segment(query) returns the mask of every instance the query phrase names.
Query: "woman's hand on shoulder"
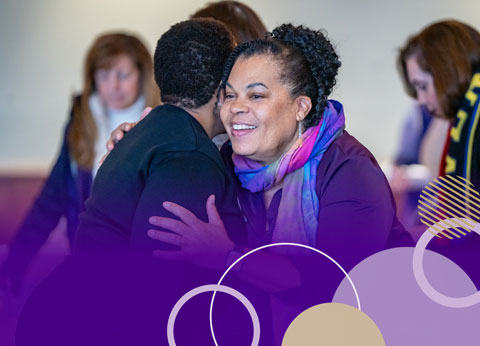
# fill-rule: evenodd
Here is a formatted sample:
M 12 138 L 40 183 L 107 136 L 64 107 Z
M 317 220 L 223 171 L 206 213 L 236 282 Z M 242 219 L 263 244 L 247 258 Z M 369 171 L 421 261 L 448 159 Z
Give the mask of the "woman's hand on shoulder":
M 154 256 L 164 259 L 186 261 L 209 268 L 220 270 L 224 269 L 226 257 L 236 244 L 229 238 L 219 214 L 215 206 L 215 196 L 211 195 L 208 199 L 206 205 L 206 209 L 208 217 L 208 223 L 199 219 L 191 212 L 187 209 L 177 204 L 170 202 L 164 202 L 163 207 L 179 218 L 179 220 L 163 217 L 152 216 L 149 220 L 151 224 L 173 232 L 174 233 L 151 229 L 147 232 L 149 237 L 180 247 L 180 250 L 174 251 L 154 250 Z

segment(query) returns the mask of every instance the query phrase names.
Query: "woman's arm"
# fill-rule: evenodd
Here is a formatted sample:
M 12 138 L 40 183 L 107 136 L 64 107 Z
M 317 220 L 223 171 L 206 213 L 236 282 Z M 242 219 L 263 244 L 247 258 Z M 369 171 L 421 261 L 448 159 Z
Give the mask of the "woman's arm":
M 362 154 L 344 158 L 334 167 L 327 165 L 332 171 L 319 173 L 321 182 L 317 188 L 320 207 L 317 237 L 315 247 L 336 260 L 347 272 L 364 259 L 375 253 L 387 248 L 393 231 L 396 226 L 395 207 L 388 184 L 382 172 L 372 157 Z M 327 258 L 316 254 L 309 256 L 282 256 L 264 251 L 253 253 L 244 259 L 241 268 L 237 275 L 254 285 L 271 293 L 275 293 L 304 286 L 317 287 L 332 293 L 344 276 L 341 270 Z M 227 238 L 224 227 L 213 226 L 208 223 L 201 222 L 185 208 L 172 204 L 164 207 L 180 218 L 180 222 L 184 227 L 183 234 L 188 234 L 198 227 L 212 233 L 213 238 Z M 200 263 L 199 259 L 184 249 L 179 251 L 167 253 L 157 252 L 157 256 L 171 259 L 192 261 L 202 265 L 208 265 L 219 270 L 225 270 L 225 261 L 231 249 L 218 252 L 216 259 L 210 263 Z M 151 218 L 150 222 L 175 232 L 175 228 L 166 218 Z M 200 246 L 207 251 L 216 252 L 214 241 L 195 244 L 191 247 Z M 172 236 L 153 230 L 149 232 L 150 237 L 163 240 Z M 403 229 L 407 240 L 412 240 Z M 169 240 L 179 242 L 180 238 Z M 207 209 L 215 207 L 207 205 Z M 412 242 L 406 241 L 406 246 Z M 211 244 L 213 249 L 208 250 Z

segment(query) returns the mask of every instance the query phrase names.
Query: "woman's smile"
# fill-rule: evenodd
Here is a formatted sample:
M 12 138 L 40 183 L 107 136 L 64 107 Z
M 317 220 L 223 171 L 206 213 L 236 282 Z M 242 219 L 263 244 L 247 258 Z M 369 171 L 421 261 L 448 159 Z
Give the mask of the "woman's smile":
M 236 153 L 250 158 L 263 164 L 269 164 L 285 153 L 298 136 L 297 106 L 291 97 L 288 89 L 280 79 L 280 68 L 277 62 L 268 55 L 261 55 L 237 60 L 230 74 L 223 96 L 223 102 L 220 114 L 227 132 L 230 137 L 233 149 Z
M 233 123 L 231 127 L 232 127 L 232 136 L 244 136 L 249 134 L 253 132 L 258 126 L 242 123 Z

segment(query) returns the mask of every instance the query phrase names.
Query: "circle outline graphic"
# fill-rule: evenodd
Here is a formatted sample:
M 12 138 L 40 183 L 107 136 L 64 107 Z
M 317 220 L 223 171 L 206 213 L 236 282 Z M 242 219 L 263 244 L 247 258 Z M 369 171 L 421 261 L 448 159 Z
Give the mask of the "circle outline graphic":
M 278 246 L 293 246 L 305 248 L 311 250 L 320 254 L 327 258 L 335 264 L 344 274 L 349 281 L 352 287 L 356 297 L 358 308 L 358 310 L 362 311 L 360 302 L 357 290 L 353 282 L 348 274 L 342 266 L 336 261 L 331 257 L 322 251 L 310 246 L 296 243 L 283 242 L 281 243 L 273 243 L 264 245 L 251 250 L 240 257 L 229 266 L 221 277 L 217 284 L 218 285 L 222 286 L 221 284 L 224 278 L 235 265 L 249 255 L 253 253 L 261 250 L 266 248 Z M 209 314 L 210 326 L 212 337 L 216 346 L 218 346 L 215 336 L 213 328 L 213 305 L 216 293 L 214 291 L 211 301 Z
M 259 344 L 260 334 L 260 322 L 256 311 L 250 301 L 240 292 L 230 287 L 218 284 L 211 284 L 207 285 L 202 285 L 191 290 L 182 296 L 175 304 L 170 313 L 167 324 L 167 338 L 170 346 L 174 346 L 176 345 L 174 337 L 174 324 L 179 311 L 186 302 L 198 294 L 213 291 L 215 295 L 217 291 L 232 295 L 244 305 L 248 311 L 252 320 L 253 326 L 253 332 L 252 345 L 256 346 Z
M 430 283 L 426 277 L 423 266 L 423 257 L 426 247 L 432 238 L 439 232 L 430 227 L 422 234 L 415 247 L 413 255 L 413 270 L 416 281 L 422 291 L 432 300 L 441 305 L 452 308 L 466 308 L 480 303 L 480 291 L 464 297 L 455 297 L 447 296 L 437 291 Z M 448 222 L 454 222 L 461 223 L 465 225 L 469 220 L 462 218 L 449 218 L 435 224 L 434 226 L 445 227 L 450 227 Z M 480 224 L 476 223 L 474 227 L 469 229 L 480 235 Z

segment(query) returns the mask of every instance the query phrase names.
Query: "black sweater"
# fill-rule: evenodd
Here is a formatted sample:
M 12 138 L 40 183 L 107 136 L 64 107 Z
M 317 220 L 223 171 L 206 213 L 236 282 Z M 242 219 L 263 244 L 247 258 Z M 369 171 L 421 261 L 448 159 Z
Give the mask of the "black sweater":
M 158 248 L 159 242 L 147 238 L 147 230 L 152 227 L 148 222 L 149 216 L 173 216 L 162 207 L 163 201 L 170 201 L 182 205 L 203 220 L 207 220 L 205 205 L 209 195 L 215 194 L 218 208 L 228 229 L 233 229 L 227 225 L 237 223 L 240 218 L 232 176 L 227 170 L 219 152 L 202 127 L 195 119 L 182 109 L 169 105 L 163 105 L 156 108 L 121 140 L 100 168 L 95 179 L 91 196 L 86 203 L 86 212 L 80 216 L 80 224 L 74 246 L 74 252 L 98 250 L 102 252 L 111 249 L 133 247 L 143 250 Z M 237 234 L 232 234 L 233 239 L 238 239 Z
M 206 222 L 206 201 L 209 195 L 215 194 L 217 206 L 231 238 L 238 242 L 244 242 L 243 219 L 238 208 L 232 174 L 227 172 L 219 152 L 199 123 L 186 112 L 175 106 L 163 105 L 156 108 L 121 140 L 97 172 L 91 196 L 86 203 L 86 211 L 81 215 L 72 255 L 49 276 L 36 290 L 25 306 L 17 330 L 17 342 L 19 346 L 40 344 L 57 345 L 103 345 L 107 344 L 126 345 L 167 345 L 166 330 L 167 319 L 173 305 L 183 294 L 200 285 L 215 283 L 221 274 L 188 263 L 157 260 L 153 256 L 151 251 L 162 247 L 161 242 L 148 238 L 147 230 L 154 227 L 147 222 L 150 216 L 174 216 L 161 207 L 164 201 L 175 202 L 187 208 Z M 179 326 L 190 327 L 194 336 L 197 328 L 206 340 L 211 338 L 208 326 L 208 314 L 209 298 L 205 295 L 201 310 L 204 315 L 203 324 L 197 323 L 198 306 L 179 322 Z

